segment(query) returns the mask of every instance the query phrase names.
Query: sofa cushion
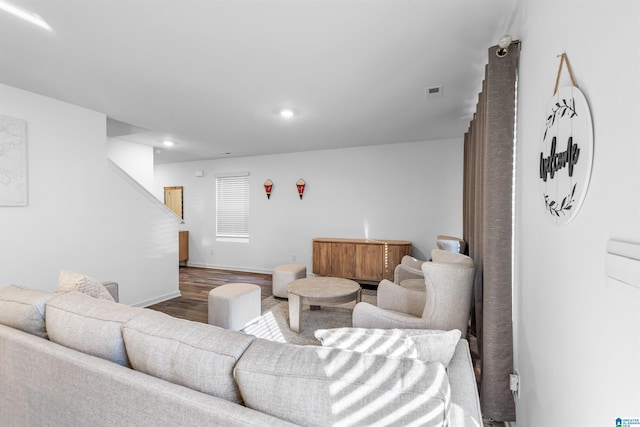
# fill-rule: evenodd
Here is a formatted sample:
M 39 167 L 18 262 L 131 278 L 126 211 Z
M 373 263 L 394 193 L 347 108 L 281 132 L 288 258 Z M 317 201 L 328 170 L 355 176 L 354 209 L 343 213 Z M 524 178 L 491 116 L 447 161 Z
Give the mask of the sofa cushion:
M 73 349 L 109 360 L 124 366 L 130 366 L 123 341 L 121 329 L 122 325 L 134 317 L 142 313 L 144 309 L 138 308 L 94 298 L 78 292 L 61 293 L 46 303 L 46 325 L 50 340 Z
M 71 272 L 61 271 L 58 281 L 58 286 L 59 290 L 64 292 L 77 291 L 91 296 L 95 298 L 107 300 L 113 302 L 115 301 L 111 294 L 101 282 L 91 277 L 79 273 Z
M 147 310 L 144 314 L 133 319 L 123 326 L 123 334 L 128 356 L 133 368 L 144 373 L 215 396 L 238 403 L 243 403 L 233 376 L 233 369 L 237 361 L 255 337 L 238 332 L 233 332 L 210 325 L 175 318 L 159 312 Z
M 11 285 L 0 288 L 0 323 L 46 339 L 47 335 L 45 320 L 45 305 L 47 301 L 56 296 L 56 294 L 52 292 L 31 289 L 14 285 Z
M 234 374 L 246 406 L 301 425 L 317 426 L 338 425 L 414 425 L 440 426 L 446 425 L 450 401 L 450 391 L 447 375 L 442 364 L 437 362 L 424 362 L 416 359 L 396 358 L 318 346 L 298 346 L 256 339 L 242 356 L 235 368 Z
M 369 329 L 363 328 L 338 328 L 334 329 L 320 329 L 315 332 L 315 336 L 324 346 L 395 357 L 405 357 L 423 360 L 429 362 L 440 362 L 446 367 L 452 358 L 461 335 L 459 330 L 444 331 L 436 330 Z

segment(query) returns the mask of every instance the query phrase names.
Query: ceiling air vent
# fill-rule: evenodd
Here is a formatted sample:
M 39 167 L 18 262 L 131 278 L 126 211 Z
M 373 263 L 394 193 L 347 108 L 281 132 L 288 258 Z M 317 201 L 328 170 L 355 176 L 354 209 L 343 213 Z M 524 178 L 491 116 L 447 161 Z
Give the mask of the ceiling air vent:
M 426 98 L 429 99 L 437 99 L 442 98 L 443 94 L 443 89 L 442 85 L 438 86 L 433 86 L 426 89 Z

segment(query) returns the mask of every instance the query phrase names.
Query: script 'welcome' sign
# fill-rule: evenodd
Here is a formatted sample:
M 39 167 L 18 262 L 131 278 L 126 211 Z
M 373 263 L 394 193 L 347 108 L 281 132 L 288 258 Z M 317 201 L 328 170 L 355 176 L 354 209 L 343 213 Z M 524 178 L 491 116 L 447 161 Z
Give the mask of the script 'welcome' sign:
M 565 224 L 571 221 L 579 210 L 586 195 L 591 172 L 593 153 L 593 132 L 590 109 L 583 94 L 576 86 L 566 86 L 557 91 L 547 106 L 544 135 L 539 148 L 539 177 L 546 214 L 557 224 Z

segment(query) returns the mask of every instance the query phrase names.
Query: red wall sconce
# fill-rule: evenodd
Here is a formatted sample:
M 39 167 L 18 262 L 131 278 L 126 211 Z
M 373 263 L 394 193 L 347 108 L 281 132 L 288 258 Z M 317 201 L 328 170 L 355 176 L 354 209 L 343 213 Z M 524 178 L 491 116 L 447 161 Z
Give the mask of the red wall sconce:
M 302 199 L 306 184 L 306 183 L 302 178 L 298 180 L 296 184 L 299 196 L 301 200 L 303 200 Z
M 270 199 L 271 191 L 272 191 L 273 183 L 270 179 L 267 179 L 264 184 L 265 191 L 268 199 Z

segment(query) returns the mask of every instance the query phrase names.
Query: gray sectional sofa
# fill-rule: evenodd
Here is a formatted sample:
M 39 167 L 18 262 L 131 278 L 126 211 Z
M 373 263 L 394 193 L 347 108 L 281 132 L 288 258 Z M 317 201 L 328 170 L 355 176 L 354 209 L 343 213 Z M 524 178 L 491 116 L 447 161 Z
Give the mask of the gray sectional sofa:
M 479 403 L 467 342 L 461 339 L 446 370 L 442 364 L 407 358 L 396 358 L 319 346 L 299 346 L 263 340 L 250 335 L 171 317 L 155 311 L 97 299 L 77 292 L 60 293 L 8 286 L 0 290 L 0 426 L 206 426 L 367 425 L 482 426 Z

